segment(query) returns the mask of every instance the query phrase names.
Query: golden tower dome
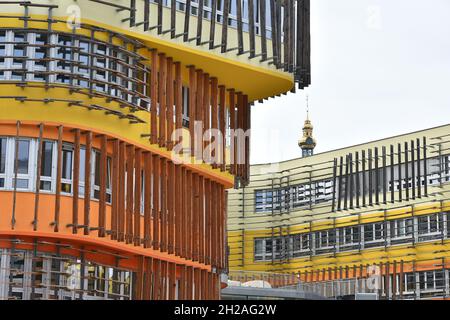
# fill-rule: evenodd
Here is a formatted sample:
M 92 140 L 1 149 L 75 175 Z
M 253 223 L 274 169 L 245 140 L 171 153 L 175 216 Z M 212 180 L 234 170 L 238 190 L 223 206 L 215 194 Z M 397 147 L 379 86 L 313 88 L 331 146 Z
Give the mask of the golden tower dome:
M 303 135 L 300 139 L 298 143 L 299 146 L 302 150 L 302 155 L 303 157 L 312 156 L 314 153 L 314 147 L 315 149 L 317 143 L 316 142 L 315 138 L 313 136 L 313 130 L 314 128 L 309 118 L 309 107 L 308 105 L 307 114 L 307 118 L 304 123 L 303 130 Z

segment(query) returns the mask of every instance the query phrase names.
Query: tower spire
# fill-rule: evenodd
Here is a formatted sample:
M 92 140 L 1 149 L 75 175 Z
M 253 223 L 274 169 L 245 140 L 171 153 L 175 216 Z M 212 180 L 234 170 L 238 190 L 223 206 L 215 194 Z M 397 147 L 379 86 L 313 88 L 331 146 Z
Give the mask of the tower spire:
M 307 117 L 304 124 L 303 129 L 303 134 L 298 143 L 299 146 L 302 150 L 302 156 L 305 157 L 310 156 L 314 154 L 314 149 L 316 146 L 316 141 L 313 136 L 313 126 L 310 120 L 309 115 L 309 97 L 307 94 L 306 99 L 306 103 Z

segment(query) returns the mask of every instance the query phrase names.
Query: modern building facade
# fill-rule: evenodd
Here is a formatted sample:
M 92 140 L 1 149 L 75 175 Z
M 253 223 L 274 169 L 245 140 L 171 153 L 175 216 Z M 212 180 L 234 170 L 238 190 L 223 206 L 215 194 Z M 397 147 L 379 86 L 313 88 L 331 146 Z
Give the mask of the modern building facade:
M 255 102 L 310 85 L 309 43 L 309 0 L 226 0 L 208 1 L 180 0 L 166 1 L 130 0 L 101 1 L 33 0 L 29 1 L 1 1 L 0 9 L 0 299 L 218 299 L 221 285 L 220 277 L 226 267 L 226 188 L 248 183 L 249 136 L 240 141 L 231 134 L 234 130 L 250 130 L 250 106 Z M 208 150 L 212 140 L 218 147 Z M 210 129 L 222 133 L 216 136 Z
M 322 296 L 335 298 L 367 293 L 376 293 L 380 299 L 418 299 L 450 297 L 450 125 L 443 126 L 283 162 L 251 166 L 250 185 L 238 190 L 228 191 L 228 258 L 230 272 L 262 272 L 293 275 L 292 284 L 300 280 L 303 286 Z M 262 277 L 264 281 L 272 282 L 268 277 Z

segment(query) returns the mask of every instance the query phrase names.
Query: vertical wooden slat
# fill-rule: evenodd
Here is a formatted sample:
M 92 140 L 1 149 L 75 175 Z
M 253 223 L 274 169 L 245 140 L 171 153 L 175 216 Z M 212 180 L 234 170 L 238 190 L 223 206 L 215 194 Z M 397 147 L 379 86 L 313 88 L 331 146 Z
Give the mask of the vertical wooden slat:
M 171 0 L 171 6 L 170 25 L 170 29 L 171 37 L 172 39 L 176 37 L 176 5 L 177 1 L 175 0 Z
M 226 150 L 227 134 L 226 125 L 227 121 L 226 102 L 226 91 L 225 86 L 219 86 L 219 119 L 220 130 L 222 134 L 221 148 L 220 157 L 220 163 L 221 171 L 225 171 L 226 169 Z
M 349 170 L 349 208 L 352 209 L 354 208 L 353 198 L 354 192 L 354 184 L 353 165 L 353 154 L 351 153 L 349 153 L 349 164 L 348 162 Z
M 203 70 L 196 70 L 197 79 L 196 82 L 197 83 L 196 90 L 196 99 L 195 120 L 198 121 L 201 126 L 201 132 L 198 133 L 203 134 L 204 130 L 204 123 L 203 114 L 204 110 L 203 99 L 204 91 L 203 84 L 204 86 L 203 77 Z M 195 137 L 194 143 L 195 151 L 196 151 L 195 156 L 196 160 L 202 160 L 203 153 L 202 151 L 203 141 L 202 137 Z
M 266 23 L 266 0 L 259 0 L 259 10 L 260 14 L 259 18 L 261 41 L 261 60 L 263 61 L 267 60 L 267 44 Z
M 405 178 L 404 176 L 405 182 L 405 189 L 406 201 L 409 201 L 410 197 L 409 182 L 410 173 L 409 175 L 409 155 L 408 144 L 406 141 L 404 144 L 404 152 L 405 170 Z
M 218 82 L 217 78 L 213 77 L 212 79 L 211 77 L 211 129 L 214 131 L 218 131 L 219 127 L 218 121 L 219 121 L 218 98 Z M 213 160 L 213 168 L 217 168 L 218 166 L 219 160 L 217 160 L 217 159 L 220 154 L 221 150 L 217 150 L 215 148 L 212 152 L 211 156 Z M 217 143 L 217 140 L 213 142 Z M 220 145 L 220 141 L 219 141 L 219 147 Z
M 198 11 L 197 24 L 197 28 L 196 45 L 199 46 L 201 45 L 202 41 L 202 37 L 203 19 L 204 5 L 204 1 L 199 1 L 198 4 Z
M 392 299 L 395 300 L 396 298 L 397 285 L 396 280 L 397 270 L 397 262 L 395 259 L 393 262 L 392 283 Z
M 229 93 L 229 97 L 230 119 L 231 138 L 230 155 L 231 153 L 230 162 L 230 173 L 233 174 L 237 174 L 237 139 L 235 134 L 236 128 L 237 130 L 236 121 L 236 111 L 235 94 L 235 90 L 230 88 Z
M 79 209 L 79 192 L 80 170 L 80 158 L 81 138 L 81 134 L 80 129 L 75 129 L 74 140 L 74 159 L 73 182 L 73 188 L 72 211 L 72 233 L 77 235 L 78 231 L 78 225 L 79 221 L 78 217 Z
M 237 27 L 238 47 L 238 54 L 243 54 L 244 52 L 243 34 L 242 7 L 242 3 L 240 0 L 236 0 L 237 21 Z
M 35 194 L 34 212 L 33 227 L 33 231 L 37 231 L 38 224 L 39 204 L 40 192 L 41 172 L 43 152 L 43 137 L 44 125 L 41 123 L 39 126 L 38 150 L 37 159 L 36 173 Z
M 144 285 L 145 279 L 144 281 L 145 273 L 145 257 L 140 255 L 137 259 L 137 267 L 135 286 L 134 290 L 135 292 L 135 300 L 143 300 L 144 298 Z
M 154 155 L 153 158 L 153 250 L 159 250 L 160 244 L 160 213 L 160 180 L 161 176 L 160 167 L 160 160 L 158 155 Z
M 187 182 L 186 186 L 187 192 L 186 220 L 186 226 L 185 230 L 186 230 L 185 236 L 186 248 L 186 259 L 193 259 L 193 244 L 195 236 L 194 234 L 195 230 L 193 230 L 193 205 L 194 201 L 193 180 L 193 175 L 191 171 L 187 171 Z M 192 233 L 188 234 L 188 231 Z
M 366 205 L 366 197 L 367 193 L 366 189 L 367 180 L 366 175 L 367 177 L 366 166 L 366 155 L 365 150 L 362 150 L 362 206 L 365 207 Z
M 340 211 L 342 207 L 341 205 L 342 201 L 342 189 L 343 171 L 343 158 L 341 155 L 340 159 L 339 168 L 338 189 L 338 201 L 337 210 Z
M 398 189 L 399 201 L 402 201 L 402 168 L 401 163 L 402 165 L 401 153 L 402 155 L 401 145 L 402 144 L 398 143 L 397 147 L 397 160 L 398 178 L 398 185 L 399 185 Z
M 246 186 L 249 182 L 250 168 L 250 147 L 251 139 L 250 135 L 251 123 L 251 106 L 248 101 L 248 97 L 249 96 L 245 95 L 243 96 L 243 100 L 245 111 L 245 124 L 244 122 L 245 139 L 244 162 L 243 166 L 244 170 L 244 180 Z
M 126 192 L 126 243 L 128 244 L 133 243 L 133 229 L 134 201 L 134 154 L 135 150 L 133 145 L 127 145 L 126 166 L 126 187 L 127 185 Z
M 195 70 L 195 66 L 189 66 L 189 120 L 189 127 L 191 150 L 191 156 L 195 156 L 195 137 L 194 133 L 195 129 L 196 103 L 196 85 L 197 79 Z
M 146 259 L 146 276 L 144 288 L 144 299 L 149 300 L 153 297 L 154 281 L 154 267 L 153 269 L 154 263 L 154 259 L 150 257 L 149 257 L 147 258 Z
M 151 228 L 152 227 L 151 223 L 152 219 L 152 183 L 152 154 L 148 152 L 144 154 L 145 164 L 145 171 L 144 175 L 145 183 L 144 190 L 145 194 L 144 199 L 144 247 L 149 249 L 152 245 Z
M 379 196 L 380 192 L 379 187 L 380 183 L 379 168 L 379 154 L 378 149 L 376 146 L 374 149 L 374 153 L 375 171 L 375 201 L 376 205 L 379 205 Z
M 228 24 L 229 16 L 230 0 L 224 0 L 223 15 L 222 31 L 221 48 L 221 53 L 225 53 L 227 51 L 227 47 L 228 41 L 227 42 L 228 34 Z
M 277 34 L 277 28 L 278 26 L 277 21 L 276 4 L 276 0 L 267 0 L 270 1 L 271 21 L 271 31 L 272 49 L 273 61 L 275 66 L 278 66 L 279 62 L 279 55 L 278 46 L 277 39 L 278 41 Z M 299 58 L 301 57 L 299 48 L 301 47 L 301 40 L 297 42 L 299 46 L 297 49 L 299 54 Z M 302 33 L 299 28 L 297 31 L 298 35 L 302 35 Z M 297 62 L 298 66 L 301 66 L 301 63 Z M 301 16 L 300 13 L 299 16 Z
M 174 171 L 175 169 L 174 176 L 174 199 L 175 203 L 174 214 L 174 227 L 173 225 L 175 235 L 174 236 L 174 252 L 176 256 L 181 256 L 181 232 L 183 232 L 183 226 L 181 216 L 182 218 L 182 205 L 183 201 L 182 199 L 185 195 L 183 191 L 183 180 L 181 166 L 179 165 L 174 165 Z
M 118 177 L 119 175 L 118 202 L 118 241 L 124 242 L 125 238 L 125 197 L 126 191 L 125 187 L 126 179 L 125 181 L 126 169 L 126 146 L 124 142 L 119 142 L 119 158 L 118 162 L 119 168 L 118 173 L 119 171 Z
M 415 153 L 414 140 L 411 140 L 410 145 L 411 143 L 411 151 L 410 149 L 411 155 L 411 198 L 414 200 L 416 197 L 416 183 L 415 185 L 416 179 L 415 160 Z
M 336 188 L 337 170 L 337 158 L 334 158 L 333 167 L 333 181 L 332 185 L 333 191 L 332 190 L 333 195 L 332 200 L 332 212 L 335 212 L 336 208 L 336 192 L 337 188 Z
M 157 0 L 157 33 L 160 34 L 161 34 L 163 30 L 162 31 L 163 25 L 163 0 L 159 0 L 158 2 Z
M 157 91 L 158 85 L 158 53 L 154 48 L 151 52 L 151 81 L 150 86 L 151 108 L 151 138 L 150 140 L 152 144 L 158 144 L 158 134 L 157 132 L 158 118 L 157 110 L 158 106 L 158 89 Z
M 199 176 L 199 191 L 198 195 L 199 199 L 199 225 L 198 223 L 199 231 L 199 261 L 200 263 L 204 263 L 205 253 L 204 254 L 205 244 L 205 231 L 204 233 L 205 224 L 204 191 L 204 178 L 201 176 Z
M 427 197 L 428 195 L 428 175 L 427 160 L 428 162 L 427 155 L 427 139 L 424 135 L 423 140 L 423 162 L 424 180 L 424 196 Z
M 249 40 L 250 52 L 249 57 L 252 58 L 255 56 L 255 50 L 256 52 L 255 45 L 255 11 L 254 0 L 248 0 L 248 11 L 249 31 Z
M 182 125 L 183 101 L 182 97 L 183 85 L 182 81 L 181 64 L 180 62 L 175 62 L 175 99 L 176 121 L 176 129 L 181 129 Z
M 360 184 L 361 184 L 360 175 L 360 166 L 359 151 L 355 152 L 355 161 L 356 169 L 355 167 L 356 185 L 355 184 L 356 192 L 356 207 L 359 208 L 360 206 L 361 187 Z
M 185 258 L 190 258 L 188 253 L 189 249 L 189 243 L 187 235 L 189 216 L 190 196 L 190 192 L 188 174 L 187 170 L 183 166 L 182 170 L 182 174 L 183 182 L 182 180 L 184 198 L 183 196 L 182 203 L 183 212 L 182 217 L 182 225 L 183 231 L 181 239 L 182 239 L 181 244 L 182 254 L 181 256 Z
M 92 165 L 91 161 L 92 147 L 92 132 L 86 132 L 86 139 L 85 162 L 85 180 L 84 178 L 85 183 L 84 206 L 84 223 L 83 221 L 84 229 L 84 234 L 89 236 L 90 230 L 90 212 L 91 190 L 91 177 Z
M 387 202 L 387 161 L 386 157 L 387 155 L 385 146 L 383 146 L 382 149 L 382 171 L 383 181 L 382 185 L 383 193 L 383 204 L 386 204 Z
M 159 139 L 158 139 L 160 147 L 165 147 L 167 139 L 166 138 L 166 82 L 167 78 L 166 77 L 167 70 L 166 57 L 164 53 L 159 53 L 159 78 L 158 82 L 159 108 Z
M 167 60 L 167 95 L 166 93 L 167 101 L 166 105 L 167 115 L 167 126 L 166 141 L 165 143 L 169 151 L 173 148 L 172 136 L 174 129 L 174 96 L 175 98 L 174 84 L 173 59 L 169 57 Z
M 199 221 L 200 217 L 200 213 L 199 182 L 199 178 L 198 174 L 194 173 L 193 176 L 193 190 L 194 194 L 193 199 L 193 216 L 192 227 L 194 239 L 193 246 L 193 261 L 199 261 L 200 239 L 200 229 L 199 227 L 200 223 Z
M 372 206 L 373 204 L 373 164 L 372 149 L 368 149 L 368 165 L 369 183 L 369 205 Z
M 223 269 L 225 268 L 225 260 L 226 240 L 225 236 L 226 214 L 225 193 L 223 185 L 219 185 L 219 206 L 220 204 L 219 211 L 219 222 L 219 232 L 220 258 L 220 268 Z
M 150 27 L 150 0 L 145 0 L 144 3 L 144 31 L 148 31 Z
M 157 259 L 153 259 L 153 271 L 154 275 L 153 282 L 153 300 L 160 300 L 161 296 L 160 294 L 161 286 L 160 287 L 161 281 L 161 277 L 160 273 L 161 261 Z
M 119 190 L 119 148 L 120 142 L 116 138 L 113 142 L 112 166 L 112 176 L 111 183 L 112 193 L 111 216 L 111 240 L 117 240 L 118 234 L 118 209 L 119 203 L 118 205 L 119 196 L 118 194 Z
M 142 185 L 142 149 L 137 149 L 135 153 L 135 183 L 134 190 L 135 188 L 134 201 L 134 246 L 141 246 L 141 207 Z M 145 210 L 144 213 L 145 215 Z
M 58 132 L 57 155 L 57 166 L 56 183 L 55 206 L 54 228 L 54 232 L 59 232 L 59 223 L 61 204 L 61 190 L 62 168 L 62 158 L 63 130 L 63 126 L 58 126 Z
M 400 266 L 399 279 L 400 280 L 399 287 L 400 295 L 401 299 L 403 297 L 404 285 L 404 262 L 402 259 L 400 262 Z
M 417 164 L 417 197 L 421 199 L 422 193 L 421 174 L 421 149 L 420 140 L 418 137 L 416 140 Z
M 99 190 L 100 188 L 99 201 L 98 230 L 98 237 L 105 237 L 106 235 L 105 226 L 106 228 L 106 193 L 107 167 L 107 136 L 102 134 L 101 139 L 100 166 L 99 171 L 100 169 L 100 183 Z
M 169 290 L 168 299 L 172 301 L 173 300 L 175 300 L 176 284 L 176 264 L 174 263 L 169 263 Z
M 186 0 L 185 14 L 184 21 L 184 28 L 183 37 L 183 41 L 186 42 L 189 40 L 189 28 L 190 24 L 191 6 L 191 0 Z
M 211 180 L 207 179 L 205 179 L 205 193 L 204 191 L 205 197 L 205 241 L 205 263 L 209 265 L 211 264 L 211 241 L 212 233 L 211 226 L 212 228 L 211 218 L 212 214 L 211 213 L 211 207 L 213 202 L 211 198 Z
M 217 4 L 218 0 L 212 0 L 211 23 L 210 21 L 210 33 L 209 48 L 210 50 L 214 49 L 215 45 L 215 30 L 217 15 Z
M 211 114 L 211 92 L 210 79 L 209 74 L 205 73 L 203 79 L 203 120 L 204 124 L 203 129 L 203 139 L 205 139 L 206 132 L 211 133 L 208 131 L 210 128 L 211 122 L 210 118 Z M 205 149 L 206 147 L 208 143 L 209 142 L 205 141 L 204 145 Z M 211 135 L 207 135 L 207 139 L 209 140 Z M 212 155 L 208 155 L 209 158 Z M 208 159 L 204 159 L 205 162 Z
M 169 161 L 168 164 L 168 190 L 167 195 L 168 199 L 167 204 L 168 208 L 167 213 L 168 211 L 168 218 L 167 222 L 168 228 L 168 253 L 173 255 L 174 251 L 174 231 L 175 223 L 174 219 L 175 215 L 176 199 L 176 195 L 175 176 L 176 172 L 175 171 L 175 167 L 173 162 Z
M 166 252 L 168 243 L 167 230 L 168 232 L 167 225 L 167 219 L 168 187 L 167 180 L 168 176 L 167 171 L 167 160 L 161 156 L 160 161 L 161 159 L 160 166 L 161 164 L 160 171 L 161 176 L 160 181 L 161 181 L 160 202 L 160 217 L 161 215 L 160 224 L 160 250 Z
M 394 168 L 395 158 L 394 145 L 390 145 L 390 172 L 391 172 L 390 176 L 391 194 L 390 192 L 391 199 L 391 203 L 394 203 L 395 201 L 395 176 L 394 178 L 395 172 L 395 166 Z
M 243 145 L 242 136 L 239 140 L 236 136 L 235 145 L 235 152 L 236 150 L 235 159 L 235 169 L 236 169 L 235 173 L 241 180 L 242 176 L 242 156 L 243 150 L 242 143 Z M 244 111 L 243 95 L 241 92 L 237 92 L 237 105 L 236 120 L 237 124 L 236 126 L 237 130 L 242 130 L 243 128 L 244 115 L 245 109 Z

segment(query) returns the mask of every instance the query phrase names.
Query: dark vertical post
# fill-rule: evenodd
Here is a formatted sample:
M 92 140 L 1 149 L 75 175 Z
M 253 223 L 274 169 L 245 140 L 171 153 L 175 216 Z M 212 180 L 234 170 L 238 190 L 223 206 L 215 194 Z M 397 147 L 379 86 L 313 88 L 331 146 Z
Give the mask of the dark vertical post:
M 92 132 L 88 132 L 86 135 L 86 139 L 85 162 L 85 183 L 84 206 L 84 234 L 89 236 L 90 230 L 90 212 L 91 190 L 91 170 L 92 166 L 91 164 L 92 142 Z
M 343 170 L 343 158 L 341 155 L 340 159 L 339 170 L 338 187 L 338 205 L 337 210 L 339 211 L 341 210 L 342 192 L 342 188 Z
M 369 206 L 372 206 L 373 204 L 373 189 L 374 191 L 373 184 L 373 168 L 372 166 L 373 164 L 372 149 L 368 149 L 368 161 L 369 187 Z
M 427 197 L 428 195 L 428 177 L 427 158 L 427 140 L 425 136 L 423 138 L 423 160 L 424 178 L 424 196 Z
M 387 202 L 387 161 L 386 156 L 387 156 L 386 152 L 386 148 L 384 145 L 382 148 L 382 167 L 383 185 L 383 204 L 386 204 Z
M 142 185 L 142 150 L 138 148 L 135 152 L 135 183 L 134 190 L 135 188 L 134 201 L 134 246 L 141 246 L 141 207 Z
M 394 145 L 390 145 L 390 177 L 391 193 L 390 191 L 391 199 L 391 203 L 394 203 L 395 201 L 395 166 L 394 168 L 395 160 L 395 156 Z
M 144 189 L 144 247 L 149 249 L 152 245 L 151 229 L 152 211 L 152 205 L 151 201 L 152 197 L 152 154 L 148 152 L 144 154 L 145 163 L 144 174 Z
M 54 232 L 59 232 L 59 222 L 61 202 L 61 189 L 62 169 L 62 165 L 63 131 L 63 126 L 59 126 L 58 129 L 58 134 L 57 157 L 57 168 L 56 185 L 55 208 L 54 228 Z M 16 170 L 17 172 L 17 167 Z
M 105 225 L 106 227 L 106 191 L 107 173 L 108 175 L 107 168 L 107 136 L 102 134 L 101 139 L 101 146 L 99 174 L 100 178 L 100 182 L 99 189 L 100 187 L 99 202 L 98 231 L 98 237 L 106 237 Z
M 362 150 L 362 206 L 365 207 L 366 205 L 366 188 L 367 184 L 366 173 L 366 155 L 365 150 Z
M 267 49 L 266 18 L 266 0 L 259 0 L 259 10 L 260 14 L 259 19 L 260 28 L 261 42 L 261 60 L 263 61 L 267 60 Z
M 44 125 L 41 123 L 39 126 L 38 150 L 37 159 L 36 173 L 35 192 L 34 216 L 33 223 L 33 231 L 37 231 L 38 220 L 39 206 L 40 189 L 41 175 L 42 160 L 43 152 L 43 137 Z
M 210 50 L 214 49 L 215 45 L 215 30 L 217 15 L 217 4 L 218 0 L 212 0 L 211 23 L 210 21 L 210 33 L 209 48 Z
M 248 2 L 248 11 L 249 31 L 249 35 L 250 53 L 249 57 L 252 58 L 255 56 L 255 11 L 254 0 L 247 0 Z M 239 0 L 237 1 L 240 2 Z
M 348 155 L 346 155 L 345 166 L 345 180 L 344 199 L 344 210 L 347 210 L 348 208 L 348 201 L 349 183 L 349 170 L 350 156 Z
M 404 144 L 404 150 L 405 168 L 405 186 L 406 200 L 408 201 L 410 197 L 409 190 L 410 186 L 409 185 L 409 159 L 408 154 L 409 156 L 408 148 L 408 144 L 406 141 Z
M 186 42 L 189 40 L 189 28 L 190 24 L 191 6 L 191 0 L 186 0 L 185 14 L 184 21 L 184 26 L 183 41 Z
M 242 11 L 242 3 L 240 0 L 236 0 L 237 20 L 237 25 L 238 35 L 237 33 L 238 41 L 238 54 L 242 54 L 244 53 L 243 34 L 243 30 Z
M 337 170 L 337 158 L 334 158 L 333 165 L 333 175 L 332 184 L 333 192 L 332 190 L 333 195 L 332 200 L 332 211 L 335 212 L 336 210 L 336 192 L 337 188 L 336 188 Z
M 416 180 L 415 159 L 415 151 L 414 142 L 415 141 L 411 140 L 411 181 L 412 189 L 411 194 L 413 201 L 416 197 L 416 188 L 415 184 Z
M 77 235 L 78 231 L 78 226 L 79 196 L 79 192 L 80 170 L 80 154 L 81 142 L 80 144 L 81 134 L 80 129 L 75 129 L 74 150 L 74 159 L 73 182 L 73 192 L 72 215 L 72 233 Z
M 375 147 L 375 153 L 374 157 L 375 163 L 375 201 L 376 205 L 379 205 L 380 184 L 380 180 L 379 161 L 379 156 L 378 147 Z
M 421 148 L 420 139 L 418 138 L 416 139 L 417 163 L 417 194 L 418 198 L 421 198 L 422 194 L 422 185 L 421 180 L 422 182 L 421 173 Z
M 350 209 L 353 209 L 354 207 L 353 202 L 354 188 L 354 184 L 353 165 L 353 155 L 351 152 L 349 155 L 349 178 L 350 182 L 349 189 L 349 193 L 350 197 L 349 204 Z
M 360 185 L 361 183 L 360 178 L 359 161 L 360 161 L 359 157 L 359 153 L 358 150 L 355 154 L 356 159 L 355 160 L 356 169 L 355 167 L 356 185 L 356 207 L 359 208 L 360 206 L 361 187 Z
M 228 30 L 229 10 L 230 4 L 230 0 L 224 0 L 223 15 L 222 31 L 221 48 L 221 53 L 225 53 L 227 50 L 227 42 Z
M 398 180 L 399 188 L 398 186 L 399 197 L 399 201 L 402 201 L 402 160 L 401 156 L 402 154 L 401 145 L 402 144 L 398 143 L 397 157 L 398 175 Z
M 133 225 L 134 205 L 133 200 L 134 202 L 134 158 L 135 148 L 132 144 L 127 146 L 126 165 L 126 187 L 127 185 L 126 192 L 126 243 L 128 244 L 133 243 Z

